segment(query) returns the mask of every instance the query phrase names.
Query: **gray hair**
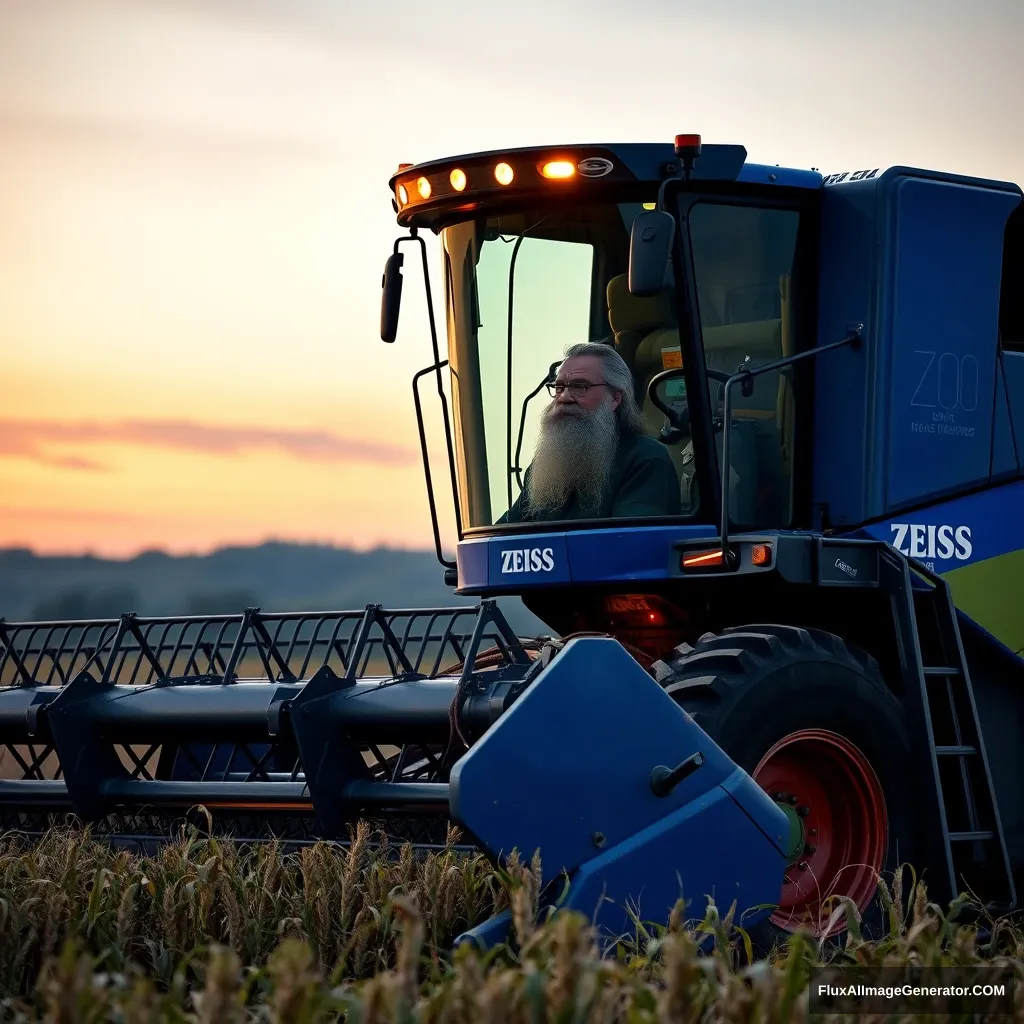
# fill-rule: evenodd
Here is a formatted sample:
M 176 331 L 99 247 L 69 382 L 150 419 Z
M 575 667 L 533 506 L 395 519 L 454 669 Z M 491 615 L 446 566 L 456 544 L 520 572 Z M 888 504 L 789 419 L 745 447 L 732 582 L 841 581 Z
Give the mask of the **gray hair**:
M 569 345 L 564 354 L 565 359 L 583 356 L 596 356 L 603 360 L 605 381 L 613 389 L 620 393 L 621 401 L 616 413 L 621 430 L 626 433 L 641 434 L 645 432 L 645 424 L 635 396 L 633 378 L 629 368 L 612 344 L 605 342 L 586 342 Z

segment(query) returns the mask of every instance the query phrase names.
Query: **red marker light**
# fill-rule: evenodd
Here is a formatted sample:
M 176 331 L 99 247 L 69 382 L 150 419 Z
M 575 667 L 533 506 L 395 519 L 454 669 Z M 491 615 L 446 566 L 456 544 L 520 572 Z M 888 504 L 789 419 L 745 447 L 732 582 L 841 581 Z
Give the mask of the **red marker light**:
M 723 552 L 720 550 L 693 555 L 684 556 L 682 560 L 682 568 L 698 566 L 720 565 L 723 561 Z
M 701 154 L 701 136 L 694 134 L 680 134 L 675 137 L 675 152 L 681 163 L 684 181 L 688 181 L 692 174 L 694 165 Z

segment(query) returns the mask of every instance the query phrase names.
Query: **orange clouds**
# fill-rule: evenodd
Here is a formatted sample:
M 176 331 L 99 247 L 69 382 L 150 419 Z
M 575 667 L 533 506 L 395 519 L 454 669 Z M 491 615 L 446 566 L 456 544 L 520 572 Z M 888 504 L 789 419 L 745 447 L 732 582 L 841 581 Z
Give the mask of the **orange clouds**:
M 91 455 L 67 454 L 66 449 L 80 445 L 91 450 L 97 445 L 110 444 L 160 448 L 224 456 L 271 449 L 303 461 L 404 466 L 414 463 L 418 456 L 413 448 L 336 435 L 327 431 L 218 425 L 179 420 L 126 420 L 103 423 L 92 421 L 68 422 L 20 419 L 0 419 L 0 458 L 23 458 L 59 468 L 88 471 L 103 470 L 105 466 Z

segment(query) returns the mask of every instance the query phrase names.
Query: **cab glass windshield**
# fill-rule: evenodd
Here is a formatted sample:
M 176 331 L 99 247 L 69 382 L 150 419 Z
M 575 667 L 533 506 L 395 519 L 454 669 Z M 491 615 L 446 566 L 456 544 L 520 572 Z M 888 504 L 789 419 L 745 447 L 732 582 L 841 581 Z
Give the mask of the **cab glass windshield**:
M 683 373 L 666 375 L 651 389 L 653 377 L 683 367 L 676 296 L 671 285 L 653 299 L 630 296 L 627 284 L 630 229 L 642 203 L 565 206 L 500 214 L 442 230 L 452 401 L 458 454 L 459 496 L 464 526 L 470 529 L 505 523 L 632 517 L 686 519 L 698 510 L 696 473 Z M 693 208 L 691 244 L 709 368 L 732 372 L 746 356 L 756 365 L 778 357 L 784 346 L 786 290 L 793 257 L 795 212 L 707 204 Z M 753 397 L 743 399 L 735 388 L 735 431 L 747 431 L 752 422 L 758 437 L 731 438 L 735 520 L 788 519 L 786 425 L 778 416 L 790 399 L 776 377 L 758 381 Z M 585 393 L 553 395 L 548 388 L 568 346 L 583 342 L 606 342 L 630 370 L 630 394 L 610 410 L 614 392 L 602 379 L 600 362 L 584 362 L 571 374 L 596 386 Z M 558 491 L 557 479 L 596 473 L 605 501 L 554 501 L 542 510 L 522 492 Z M 768 458 L 774 482 L 767 491 L 746 466 L 751 442 L 755 459 Z M 570 414 L 548 421 L 544 411 L 560 404 L 578 407 Z M 620 429 L 611 435 L 603 418 L 615 414 Z M 720 380 L 708 381 L 714 400 Z M 767 281 L 766 304 L 756 305 Z M 720 451 L 721 423 L 714 428 Z

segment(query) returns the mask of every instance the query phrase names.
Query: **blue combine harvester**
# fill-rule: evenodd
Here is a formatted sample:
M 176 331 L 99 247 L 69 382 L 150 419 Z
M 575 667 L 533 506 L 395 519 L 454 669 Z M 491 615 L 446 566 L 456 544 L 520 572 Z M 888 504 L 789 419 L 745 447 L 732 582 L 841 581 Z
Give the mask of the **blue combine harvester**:
M 482 599 L 473 607 L 187 617 L 80 623 L 0 623 L 0 739 L 19 770 L 0 784 L 0 824 L 32 831 L 68 813 L 114 835 L 157 835 L 201 804 L 216 824 L 243 836 L 342 836 L 360 816 L 423 843 L 438 842 L 453 821 L 493 860 L 541 851 L 547 899 L 559 895 L 613 934 L 630 929 L 626 908 L 661 922 L 681 895 L 699 917 L 709 895 L 764 941 L 802 928 L 820 936 L 843 931 L 842 896 L 877 922 L 877 878 L 905 861 L 922 870 L 939 902 L 968 889 L 996 913 L 1013 910 L 1023 860 L 1024 562 L 1024 207 L 1019 186 L 906 167 L 829 174 L 748 163 L 746 149 L 678 135 L 674 144 L 539 147 L 401 165 L 389 184 L 402 229 L 383 275 L 381 339 L 395 341 L 407 246 L 420 250 L 434 358 L 413 380 L 437 556 L 455 594 Z M 458 550 L 450 560 L 442 548 L 436 464 L 432 469 L 420 391 L 433 380 L 439 401 Z M 447 353 L 438 342 L 424 231 L 440 237 Z M 552 630 L 550 637 L 517 637 L 494 600 L 515 595 Z M 507 919 L 473 932 L 484 943 L 501 938 Z M 562 430 L 545 416 L 548 387 Z M 572 343 L 598 344 L 562 361 Z

